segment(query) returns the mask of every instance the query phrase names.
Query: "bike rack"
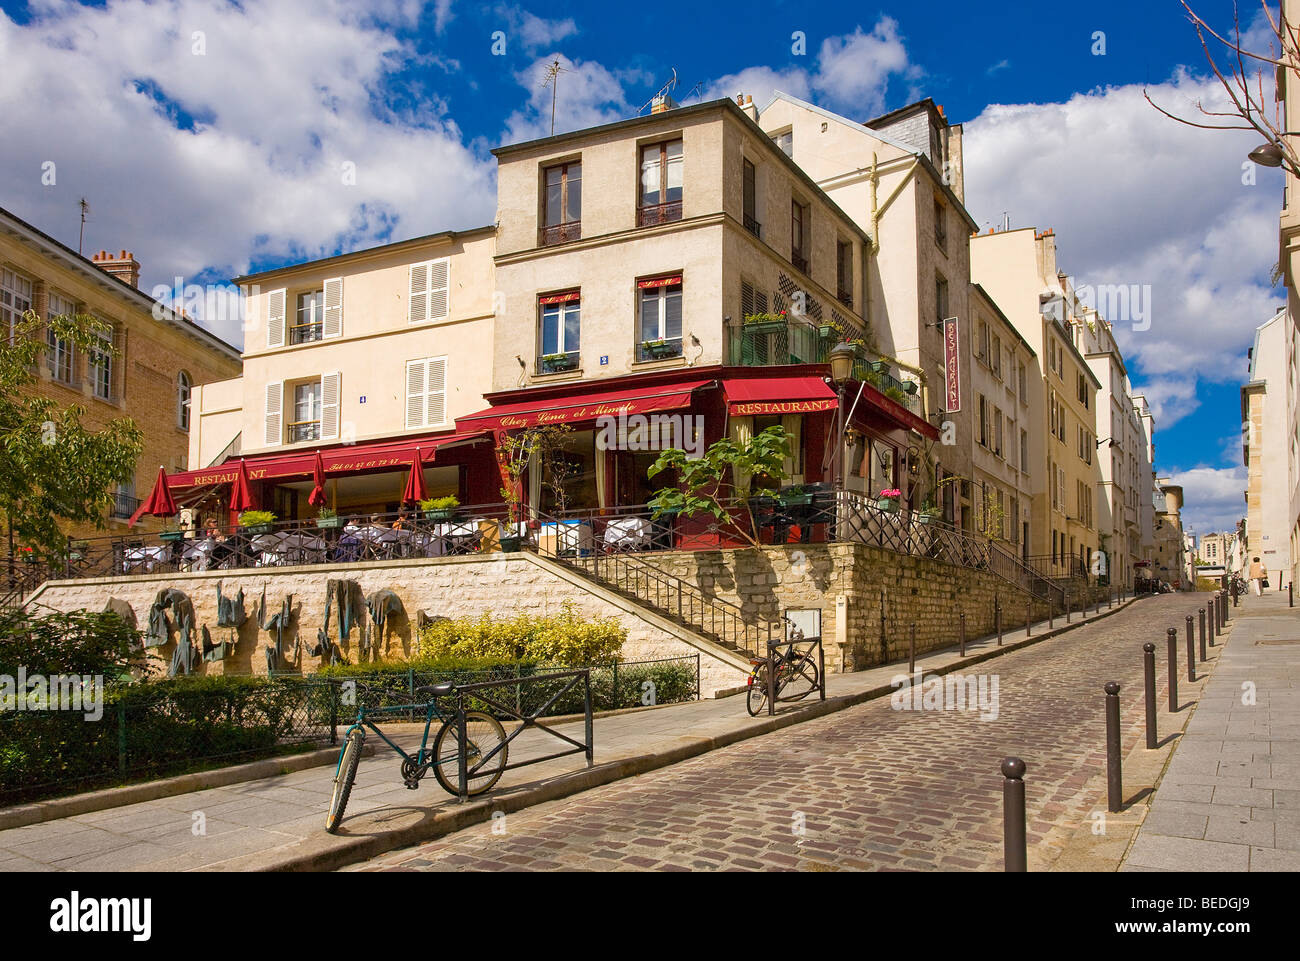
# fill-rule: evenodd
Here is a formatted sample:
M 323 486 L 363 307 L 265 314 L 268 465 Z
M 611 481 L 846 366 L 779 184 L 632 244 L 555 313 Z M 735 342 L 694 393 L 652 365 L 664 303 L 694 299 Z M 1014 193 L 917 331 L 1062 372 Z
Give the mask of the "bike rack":
M 767 672 L 768 716 L 774 716 L 776 701 L 791 702 L 806 698 L 813 691 L 807 691 L 796 696 L 776 698 L 776 661 L 775 652 L 780 648 L 786 648 L 790 652 L 782 660 L 788 660 L 798 646 L 808 645 L 808 650 L 800 653 L 803 658 L 811 657 L 815 651 L 818 668 L 818 683 L 817 688 L 821 702 L 826 700 L 826 678 L 824 658 L 824 650 L 821 637 L 805 638 L 801 636 L 796 636 L 787 641 L 769 641 L 767 645 L 768 668 Z
M 468 800 L 468 766 L 465 723 L 467 694 L 471 696 L 495 712 L 499 712 L 498 717 L 521 722 L 517 728 L 499 745 L 478 761 L 475 770 L 483 766 L 527 728 L 534 727 L 573 747 L 555 753 L 505 765 L 502 772 L 581 753 L 585 754 L 588 768 L 593 765 L 593 718 L 589 669 L 545 673 L 518 678 L 479 682 L 457 686 L 458 762 L 459 799 L 462 804 Z M 539 718 L 561 697 L 580 684 L 584 687 L 584 740 L 580 742 L 537 722 Z M 545 680 L 553 681 L 567 678 L 568 682 L 531 713 L 524 713 L 519 708 L 493 700 L 481 692 L 506 687 L 517 687 Z

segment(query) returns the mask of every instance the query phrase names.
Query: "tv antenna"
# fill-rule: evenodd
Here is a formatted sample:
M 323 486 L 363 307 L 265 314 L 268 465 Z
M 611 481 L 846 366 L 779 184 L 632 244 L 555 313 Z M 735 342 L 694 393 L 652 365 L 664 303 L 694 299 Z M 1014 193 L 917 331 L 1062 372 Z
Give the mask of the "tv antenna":
M 638 115 L 643 111 L 661 99 L 667 97 L 670 91 L 676 88 L 678 82 L 675 68 L 671 68 L 672 74 L 671 79 L 661 87 L 651 99 L 641 106 L 638 110 Z
M 87 199 L 83 197 L 79 200 L 80 214 L 80 224 L 78 254 L 81 256 L 84 239 L 84 228 L 86 223 L 89 210 L 89 205 Z
M 543 88 L 550 87 L 552 91 L 551 136 L 554 136 L 555 128 L 555 117 L 559 74 L 563 72 L 572 72 L 567 68 L 562 66 L 558 58 L 545 68 L 545 74 L 542 84 Z

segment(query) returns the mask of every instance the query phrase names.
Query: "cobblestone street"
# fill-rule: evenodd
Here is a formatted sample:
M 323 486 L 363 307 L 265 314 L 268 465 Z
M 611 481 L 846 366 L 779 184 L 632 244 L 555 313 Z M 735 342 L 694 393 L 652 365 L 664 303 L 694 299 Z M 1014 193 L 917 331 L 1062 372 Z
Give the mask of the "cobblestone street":
M 654 772 L 520 812 L 355 866 L 348 870 L 503 870 L 588 869 L 1001 870 L 1002 864 L 1000 759 L 1010 753 L 1025 758 L 1031 870 L 1044 868 L 1054 859 L 1064 838 L 1105 805 L 1104 780 L 1087 783 L 1105 770 L 1104 681 L 1121 682 L 1125 753 L 1142 739 L 1142 643 L 1157 643 L 1161 738 L 1184 723 L 1193 693 L 1184 689 L 1179 717 L 1166 715 L 1164 631 L 1177 626 L 1181 659 L 1184 618 L 1208 602 L 1207 595 L 1175 594 L 1148 598 L 1125 611 L 1037 646 L 973 667 L 999 677 L 997 719 L 982 720 L 978 711 L 898 711 L 884 698 Z

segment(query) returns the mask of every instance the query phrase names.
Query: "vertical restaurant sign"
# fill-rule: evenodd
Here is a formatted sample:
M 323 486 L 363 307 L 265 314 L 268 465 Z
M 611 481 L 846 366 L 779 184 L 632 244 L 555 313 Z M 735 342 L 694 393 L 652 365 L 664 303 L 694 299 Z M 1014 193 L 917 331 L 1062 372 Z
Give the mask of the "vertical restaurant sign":
M 942 321 L 944 348 L 946 411 L 950 413 L 961 410 L 961 395 L 959 371 L 959 333 L 957 317 L 949 317 Z

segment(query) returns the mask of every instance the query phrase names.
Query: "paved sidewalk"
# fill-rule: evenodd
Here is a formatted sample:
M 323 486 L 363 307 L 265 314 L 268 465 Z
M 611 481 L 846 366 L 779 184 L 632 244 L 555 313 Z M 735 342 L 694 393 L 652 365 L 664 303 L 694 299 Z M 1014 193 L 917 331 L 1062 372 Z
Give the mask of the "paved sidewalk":
M 1249 593 L 1231 613 L 1231 632 L 1189 723 L 1156 790 L 1155 797 L 1120 871 L 1263 871 L 1300 870 L 1300 608 L 1288 608 L 1287 594 L 1271 590 L 1259 599 Z
M 336 867 L 486 820 L 494 810 L 511 811 L 650 770 L 795 723 L 837 711 L 890 691 L 890 679 L 907 670 L 905 661 L 846 675 L 829 675 L 826 703 L 813 699 L 783 708 L 777 718 L 749 718 L 740 695 L 608 716 L 595 720 L 595 769 L 586 769 L 581 754 L 508 772 L 490 795 L 461 806 L 428 777 L 418 792 L 407 791 L 400 782 L 397 759 L 388 749 L 362 760 L 339 837 L 322 830 L 335 770 L 332 765 L 0 831 L 0 870 L 206 870 L 317 869 Z M 965 660 L 952 647 L 917 658 L 918 671 L 941 673 L 999 655 L 995 637 L 968 640 Z M 560 743 L 540 732 L 527 731 L 511 744 L 511 761 L 554 752 Z M 1046 639 L 1067 628 L 1058 616 L 1051 631 L 1045 622 L 1034 625 L 1028 639 L 1023 626 L 1006 630 L 1004 651 Z M 1070 627 L 1110 614 L 1105 607 L 1083 619 L 1076 612 Z M 580 740 L 581 721 L 560 728 Z M 398 741 L 419 735 L 405 733 Z

